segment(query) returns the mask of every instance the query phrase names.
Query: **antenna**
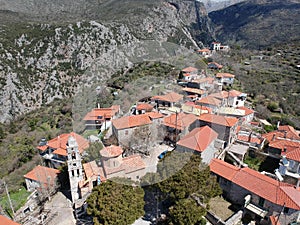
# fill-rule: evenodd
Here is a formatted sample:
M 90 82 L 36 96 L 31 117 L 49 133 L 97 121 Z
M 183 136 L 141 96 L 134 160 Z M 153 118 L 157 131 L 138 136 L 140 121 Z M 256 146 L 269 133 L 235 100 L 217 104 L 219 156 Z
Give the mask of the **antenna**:
M 12 211 L 13 216 L 12 214 L 13 217 L 11 218 L 14 219 L 15 213 L 11 200 L 8 190 L 7 185 L 5 181 L 3 181 L 4 183 L 5 188 L 8 199 L 10 206 L 10 207 Z

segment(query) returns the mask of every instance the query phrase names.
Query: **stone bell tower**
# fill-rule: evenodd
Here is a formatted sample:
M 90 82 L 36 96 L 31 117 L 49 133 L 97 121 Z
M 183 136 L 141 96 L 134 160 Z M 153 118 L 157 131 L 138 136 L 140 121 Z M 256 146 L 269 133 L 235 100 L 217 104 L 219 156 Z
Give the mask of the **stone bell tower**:
M 67 159 L 69 178 L 70 184 L 70 188 L 72 200 L 73 203 L 80 198 L 79 183 L 83 178 L 82 165 L 81 161 L 81 157 L 78 149 L 78 145 L 75 138 L 71 135 L 68 139 L 67 147 L 67 151 L 68 159 Z

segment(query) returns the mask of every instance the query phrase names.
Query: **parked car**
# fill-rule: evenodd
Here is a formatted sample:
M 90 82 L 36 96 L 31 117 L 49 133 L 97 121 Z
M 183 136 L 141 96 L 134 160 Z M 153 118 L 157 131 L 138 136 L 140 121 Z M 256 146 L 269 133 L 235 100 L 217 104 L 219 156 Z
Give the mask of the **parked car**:
M 158 157 L 158 159 L 163 159 L 167 153 L 169 151 L 167 150 L 163 151 Z

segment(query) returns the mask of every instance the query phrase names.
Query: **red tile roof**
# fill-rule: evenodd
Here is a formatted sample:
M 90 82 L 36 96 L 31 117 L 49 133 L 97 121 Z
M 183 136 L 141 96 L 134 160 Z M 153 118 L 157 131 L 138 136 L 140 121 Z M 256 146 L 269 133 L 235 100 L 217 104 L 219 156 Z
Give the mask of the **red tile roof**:
M 208 146 L 218 137 L 218 133 L 217 133 L 209 127 L 207 126 L 203 126 L 205 127 L 197 128 L 196 128 L 189 133 L 187 135 L 177 142 L 177 145 L 183 146 L 189 149 L 191 149 L 198 152 L 202 152 L 207 149 Z
M 0 215 L 0 225 L 20 225 L 20 224 L 15 222 L 8 218 L 2 215 Z
M 190 88 L 186 87 L 182 89 L 183 91 L 187 92 L 201 95 L 205 93 L 205 91 L 200 89 L 194 88 Z
M 216 76 L 218 78 L 234 78 L 235 76 L 235 75 L 228 73 L 217 73 Z
M 199 116 L 199 120 L 202 121 L 208 122 L 209 123 L 216 124 L 224 126 L 231 127 L 237 124 L 238 123 L 238 119 L 233 117 L 227 117 L 218 115 L 210 114 L 203 114 Z
M 120 173 L 118 172 L 124 171 L 126 175 L 127 174 L 140 170 L 146 168 L 146 166 L 140 155 L 132 155 L 128 157 L 122 159 L 121 165 L 118 167 L 112 168 L 108 167 L 104 167 L 105 173 L 108 175 L 115 173 Z
M 32 170 L 23 176 L 27 179 L 33 180 L 38 182 L 43 185 L 47 187 L 49 185 L 54 185 L 58 174 L 60 173 L 60 171 L 56 169 L 45 167 L 38 165 Z
M 278 216 L 280 215 L 276 216 L 270 216 L 270 219 L 271 225 L 280 225 L 278 218 L 279 220 Z
M 166 126 L 174 128 L 178 130 L 183 130 L 188 127 L 195 121 L 197 120 L 197 118 L 196 116 L 192 114 L 179 113 L 176 115 L 177 114 L 172 114 L 169 116 L 164 118 L 163 124 Z M 176 123 L 176 119 L 177 117 L 177 121 Z
M 222 102 L 222 101 L 216 98 L 209 96 L 202 98 L 201 99 L 196 101 L 197 104 L 200 105 L 206 104 L 209 105 L 220 106 Z
M 248 115 L 253 114 L 255 111 L 249 108 L 245 107 L 237 107 L 237 109 L 244 110 L 245 112 L 245 116 Z
M 101 156 L 106 157 L 115 157 L 119 156 L 123 153 L 123 149 L 119 146 L 112 145 L 110 146 L 104 147 L 100 152 Z
M 106 181 L 106 179 L 104 175 L 103 170 L 98 166 L 97 165 L 95 161 L 91 161 L 93 162 L 84 163 L 83 166 L 87 181 L 88 180 L 94 180 L 98 178 L 99 175 L 100 177 L 101 182 Z
M 300 210 L 300 191 L 296 189 L 292 186 L 288 184 L 280 182 L 258 172 L 249 168 L 235 168 L 231 165 L 221 160 L 217 159 L 213 159 L 210 165 L 211 171 L 216 174 L 229 180 L 239 186 L 277 205 L 284 205 L 289 208 Z M 230 175 L 228 174 L 230 171 Z
M 239 135 L 238 134 L 237 139 L 241 141 L 253 143 L 260 144 L 262 143 L 263 139 L 261 139 L 256 136 L 251 136 L 249 141 L 249 135 Z
M 141 115 L 127 116 L 112 120 L 112 123 L 115 128 L 119 130 L 120 129 L 126 129 L 141 126 L 149 124 L 151 124 L 151 120 L 150 120 L 149 116 L 148 116 L 144 114 L 139 114 Z
M 168 102 L 172 102 L 172 103 L 181 101 L 182 99 L 183 101 L 183 95 L 173 92 L 169 93 L 165 95 L 158 96 L 154 96 L 150 99 L 154 100 L 158 100 Z
M 290 140 L 282 139 L 277 139 L 273 141 L 270 141 L 269 143 L 269 147 L 275 148 L 277 149 L 281 149 L 283 151 L 287 151 L 295 149 L 295 148 L 299 148 L 300 146 L 300 142 Z
M 193 67 L 188 67 L 183 69 L 180 71 L 187 73 L 198 71 L 198 69 Z
M 75 138 L 78 145 L 79 152 L 82 153 L 85 149 L 89 147 L 89 143 L 86 139 L 79 135 L 74 132 L 73 132 L 66 134 L 62 134 L 53 139 L 49 140 L 46 145 L 46 147 L 42 146 L 38 146 L 37 148 L 42 151 L 44 151 L 49 147 L 56 150 L 57 151 L 53 153 L 56 154 L 66 156 L 67 154 L 67 145 L 68 139 L 71 135 L 72 136 Z
M 292 126 L 286 125 L 284 126 L 279 126 L 278 130 L 281 131 L 287 131 L 287 132 L 289 135 L 291 139 L 300 139 L 300 132 L 295 130 Z
M 223 67 L 223 66 L 215 62 L 212 62 L 207 64 L 209 65 L 207 66 L 214 65 L 219 69 L 222 69 Z
M 155 111 L 151 112 L 149 112 L 145 113 L 145 115 L 149 116 L 150 119 L 154 119 L 163 118 L 164 116 L 164 115 L 158 112 L 153 112 Z
M 268 217 L 270 218 L 271 225 L 280 225 L 280 224 L 278 220 L 279 219 L 277 215 L 277 217 L 273 216 Z
M 198 50 L 198 52 L 209 52 L 211 51 L 207 48 L 202 49 Z
M 96 108 L 91 111 L 87 113 L 83 120 L 87 121 L 104 120 L 104 118 L 106 119 L 110 119 L 117 114 L 120 110 L 120 106 L 118 105 L 114 105 L 109 108 Z M 100 118 L 101 116 L 101 120 Z
M 237 97 L 243 94 L 242 92 L 235 90 L 230 90 L 228 93 L 229 97 Z
M 296 148 L 288 150 L 286 154 L 285 155 L 287 159 L 293 160 L 299 162 L 300 162 L 300 147 L 296 147 Z M 283 152 L 282 154 L 284 154 Z
M 153 110 L 154 106 L 150 104 L 146 103 L 138 103 L 137 107 L 135 108 L 138 110 L 144 110 L 149 111 Z
M 263 134 L 263 138 L 264 136 L 269 142 L 271 144 L 276 141 L 285 139 L 285 140 L 293 142 L 294 141 L 298 141 L 300 140 L 299 131 L 296 131 L 293 127 L 289 126 L 279 126 L 278 130 L 273 131 L 265 134 Z
M 222 99 L 220 100 L 228 98 L 228 96 L 229 96 L 227 91 L 220 91 L 222 92 L 213 93 L 208 96 L 210 96 L 218 99 Z

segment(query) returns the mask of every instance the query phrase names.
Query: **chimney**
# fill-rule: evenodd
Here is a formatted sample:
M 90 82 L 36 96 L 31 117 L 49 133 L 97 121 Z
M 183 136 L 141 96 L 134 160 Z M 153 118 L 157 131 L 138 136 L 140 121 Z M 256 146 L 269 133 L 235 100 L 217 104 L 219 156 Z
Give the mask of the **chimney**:
M 100 104 L 98 102 L 97 106 L 98 104 L 98 109 L 100 109 Z
M 279 130 L 280 122 L 279 120 L 277 123 L 277 130 Z
M 276 136 L 276 134 L 273 134 L 272 141 L 274 141 Z
M 284 137 L 286 140 L 287 136 L 287 131 L 284 131 Z
M 248 142 L 251 142 L 252 133 L 251 131 L 248 137 Z

